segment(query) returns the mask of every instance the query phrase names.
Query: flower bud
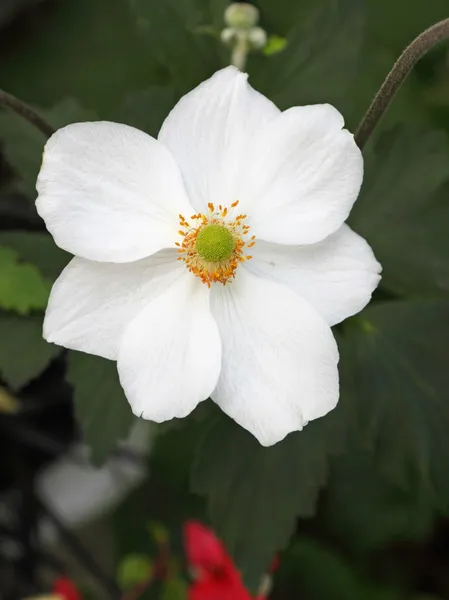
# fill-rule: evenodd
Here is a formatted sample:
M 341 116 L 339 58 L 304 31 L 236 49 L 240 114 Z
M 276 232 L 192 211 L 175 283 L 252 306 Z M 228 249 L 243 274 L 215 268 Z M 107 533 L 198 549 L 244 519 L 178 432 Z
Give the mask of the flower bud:
M 248 32 L 248 41 L 252 50 L 259 50 L 265 47 L 267 40 L 267 35 L 264 29 L 260 27 L 252 27 Z
M 229 27 L 244 28 L 250 28 L 255 26 L 259 19 L 259 12 L 256 7 L 248 3 L 232 3 L 226 10 L 224 16 L 225 22 Z
M 238 32 L 239 31 L 234 28 L 230 27 L 223 29 L 220 35 L 221 39 L 222 42 L 226 45 L 232 47 L 236 42 L 238 38 Z

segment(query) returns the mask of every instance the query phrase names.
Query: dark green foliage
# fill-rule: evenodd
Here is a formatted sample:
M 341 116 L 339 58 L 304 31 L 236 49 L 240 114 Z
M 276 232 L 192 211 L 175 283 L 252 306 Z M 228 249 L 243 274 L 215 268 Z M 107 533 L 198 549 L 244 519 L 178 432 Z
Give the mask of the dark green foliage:
M 115 449 L 117 442 L 128 434 L 135 418 L 132 413 L 119 382 L 115 363 L 102 358 L 72 351 L 69 353 L 67 378 L 74 390 L 74 398 L 75 414 L 83 432 L 84 437 L 91 450 L 91 458 L 94 463 L 100 465 L 105 461 L 111 451 Z
M 254 438 L 206 402 L 188 420 L 161 426 L 151 461 L 153 477 L 119 513 L 118 540 L 123 553 L 145 552 L 146 533 L 141 530 L 154 516 L 179 532 L 182 521 L 191 516 L 205 517 L 202 500 L 206 500 L 211 522 L 233 556 L 247 583 L 255 589 L 275 553 L 287 547 L 283 560 L 289 577 L 296 582 L 297 598 L 357 600 L 419 598 L 393 585 L 373 585 L 361 566 L 350 565 L 348 556 L 361 556 L 363 564 L 394 542 L 418 543 L 431 533 L 435 516 L 449 511 L 449 97 L 446 44 L 423 60 L 402 89 L 365 150 L 365 183 L 350 218 L 350 225 L 369 241 L 383 267 L 383 280 L 371 306 L 339 328 L 341 399 L 336 410 L 271 448 L 262 448 Z M 1 42 L 0 69 L 2 87 L 33 105 L 55 128 L 79 120 L 108 119 L 126 123 L 156 136 L 164 119 L 181 95 L 229 62 L 229 50 L 218 42 L 226 0 L 59 0 L 50 5 L 17 43 L 8 36 Z M 447 14 L 447 0 L 410 1 L 406 0 L 258 0 L 262 24 L 268 34 L 287 38 L 287 45 L 279 54 L 250 56 L 248 67 L 252 84 L 284 109 L 297 104 L 330 102 L 341 110 L 352 132 L 400 50 L 420 31 Z M 34 211 L 35 183 L 46 138 L 8 110 L 0 112 L 0 139 L 2 155 L 13 174 L 0 182 L 1 215 L 6 215 L 16 196 L 25 205 L 20 226 L 2 224 L 0 235 L 0 373 L 2 381 L 15 392 L 40 375 L 63 350 L 42 340 L 42 319 L 50 286 L 71 257 L 55 246 Z M 135 421 L 119 383 L 115 363 L 80 353 L 68 352 L 66 378 L 72 384 L 75 413 L 95 464 L 102 464 Z M 294 537 L 299 519 L 308 520 L 342 545 L 337 550 L 312 537 Z M 25 4 L 26 0 L 0 8 L 0 24 Z M 181 583 L 169 598 L 184 593 Z
M 63 349 L 52 344 L 48 344 L 42 337 L 42 317 L 37 315 L 28 317 L 24 317 L 3 312 L 0 315 L 0 373 L 3 380 L 14 390 L 18 390 L 40 374 Z

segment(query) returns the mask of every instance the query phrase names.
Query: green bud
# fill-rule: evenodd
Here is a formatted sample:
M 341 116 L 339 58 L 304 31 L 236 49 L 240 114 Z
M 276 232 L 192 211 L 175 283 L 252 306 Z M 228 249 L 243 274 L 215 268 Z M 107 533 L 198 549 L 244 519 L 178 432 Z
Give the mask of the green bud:
M 259 12 L 256 7 L 248 3 L 232 3 L 226 10 L 224 16 L 225 22 L 229 27 L 244 28 L 251 28 L 257 24 L 259 19 Z
M 224 225 L 210 224 L 200 230 L 197 237 L 195 247 L 200 257 L 207 262 L 214 263 L 218 263 L 230 258 L 234 249 L 234 239 L 230 231 Z
M 264 29 L 260 27 L 252 27 L 248 32 L 247 37 L 251 50 L 259 50 L 265 47 L 267 40 L 267 35 Z
M 220 37 L 221 35 L 221 41 L 226 45 L 231 47 L 234 46 L 238 39 L 239 35 L 239 33 L 237 29 L 229 27 L 230 28 L 226 28 L 221 32 Z

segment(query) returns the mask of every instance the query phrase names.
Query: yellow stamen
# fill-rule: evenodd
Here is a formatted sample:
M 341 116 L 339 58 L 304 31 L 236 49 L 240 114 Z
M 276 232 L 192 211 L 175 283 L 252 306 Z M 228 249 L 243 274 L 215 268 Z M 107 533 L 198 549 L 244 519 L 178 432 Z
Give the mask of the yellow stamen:
M 236 270 L 239 264 L 251 259 L 252 255 L 244 255 L 245 249 L 255 245 L 255 235 L 251 236 L 250 240 L 245 239 L 251 227 L 243 223 L 248 215 L 241 214 L 234 218 L 225 219 L 229 213 L 229 208 L 219 204 L 217 213 L 213 203 L 208 203 L 209 214 L 196 213 L 189 218 L 194 224 L 189 223 L 180 213 L 179 220 L 182 229 L 178 232 L 182 237 L 182 242 L 174 242 L 179 249 L 180 255 L 178 259 L 184 262 L 188 270 L 198 277 L 210 288 L 211 283 L 220 283 L 225 285 L 235 277 Z M 231 204 L 230 208 L 233 209 L 239 204 L 238 200 Z

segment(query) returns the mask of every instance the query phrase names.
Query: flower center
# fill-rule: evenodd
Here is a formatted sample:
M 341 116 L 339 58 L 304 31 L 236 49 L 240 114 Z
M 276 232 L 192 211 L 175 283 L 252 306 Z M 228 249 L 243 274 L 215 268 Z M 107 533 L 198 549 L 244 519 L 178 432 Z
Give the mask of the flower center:
M 195 246 L 196 250 L 201 258 L 208 262 L 217 263 L 221 262 L 230 258 L 235 246 L 234 237 L 227 227 L 223 225 L 211 224 L 200 229 L 197 236 Z
M 178 260 L 184 261 L 189 271 L 200 278 L 209 287 L 214 282 L 225 284 L 234 277 L 238 265 L 243 262 L 252 258 L 252 256 L 243 254 L 245 250 L 255 245 L 255 235 L 247 239 L 250 227 L 244 223 L 247 215 L 243 214 L 233 217 L 233 212 L 239 201 L 232 203 L 229 209 L 220 205 L 216 208 L 212 203 L 208 203 L 208 214 L 198 213 L 190 217 L 191 224 L 180 214 L 179 221 L 182 229 L 178 232 L 182 237 L 182 242 L 176 242 L 180 256 Z

